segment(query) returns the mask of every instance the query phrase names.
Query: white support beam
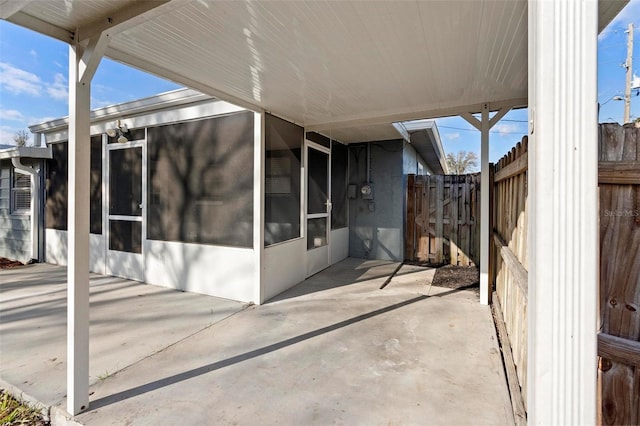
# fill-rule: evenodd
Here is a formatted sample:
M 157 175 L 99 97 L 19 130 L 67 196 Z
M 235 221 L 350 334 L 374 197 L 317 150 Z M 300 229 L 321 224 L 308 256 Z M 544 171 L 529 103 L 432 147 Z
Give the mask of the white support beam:
M 89 85 L 108 46 L 110 39 L 108 32 L 103 32 L 90 40 L 82 55 L 79 65 L 79 81 L 80 83 Z
M 27 6 L 35 0 L 4 0 L 0 2 L 0 19 L 6 20 L 13 16 L 22 10 Z
M 91 39 L 106 31 L 113 35 L 127 30 L 144 22 L 179 8 L 186 4 L 191 2 L 191 0 L 156 0 L 152 1 L 139 1 L 132 3 L 128 3 L 120 9 L 112 12 L 80 28 L 76 32 L 76 40 L 81 43 Z
M 32 16 L 28 15 L 23 12 L 17 12 L 7 20 L 13 23 L 59 40 L 68 43 L 73 42 L 73 32 L 67 30 Z
M 90 170 L 90 92 L 92 72 L 88 72 L 85 64 L 85 79 L 82 78 L 83 59 L 86 52 L 77 42 L 69 47 L 69 118 L 68 141 L 69 146 L 68 171 L 68 257 L 67 336 L 67 410 L 72 416 L 87 409 L 89 405 L 89 254 Z M 97 69 L 101 56 L 94 47 L 90 61 L 96 61 L 91 67 Z
M 488 305 L 491 301 L 491 296 L 492 292 L 489 274 L 489 261 L 490 245 L 492 230 L 490 229 L 489 180 L 489 153 L 490 129 L 515 106 L 518 106 L 518 101 L 501 105 L 496 114 L 490 118 L 489 114 L 492 108 L 489 103 L 483 104 L 481 112 L 481 119 L 479 120 L 470 113 L 465 111 L 459 115 L 481 132 L 481 180 L 480 203 L 480 299 L 481 304 Z
M 489 133 L 491 126 L 489 120 L 489 104 L 484 104 L 481 113 L 481 153 L 480 158 L 481 172 L 480 211 L 480 280 L 480 304 L 487 305 L 490 303 L 491 291 L 489 287 L 489 251 L 490 231 L 489 226 L 490 220 L 489 215 L 490 211 L 489 200 L 489 149 Z
M 464 112 L 459 115 L 463 118 L 471 125 L 477 129 L 478 131 L 482 131 L 482 121 L 474 117 L 471 113 L 467 112 Z
M 597 58 L 598 2 L 587 0 L 565 1 L 528 0 L 528 57 L 529 98 L 529 207 L 528 366 L 528 423 L 533 424 L 589 425 L 596 423 L 598 257 L 597 132 Z
M 504 117 L 509 111 L 511 111 L 512 107 L 506 106 L 500 109 L 489 121 L 489 127 L 491 128 L 496 124 L 498 123 L 500 119 Z

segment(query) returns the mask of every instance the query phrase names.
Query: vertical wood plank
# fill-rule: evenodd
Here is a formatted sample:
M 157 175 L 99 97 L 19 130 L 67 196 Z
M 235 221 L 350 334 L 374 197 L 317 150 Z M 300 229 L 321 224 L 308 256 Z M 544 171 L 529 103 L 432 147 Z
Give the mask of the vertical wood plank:
M 443 262 L 443 220 L 444 192 L 444 179 L 443 175 L 439 175 L 434 178 L 436 185 L 436 208 L 435 241 L 435 263 L 439 264 Z
M 411 174 L 408 175 L 407 188 L 407 201 L 406 224 L 405 249 L 405 259 L 412 261 L 414 260 L 415 250 L 415 231 L 416 227 L 415 220 L 415 175 Z
M 450 233 L 449 237 L 450 241 L 450 264 L 454 265 L 458 265 L 458 219 L 459 195 L 458 197 L 459 183 L 460 176 L 451 176 L 450 201 Z

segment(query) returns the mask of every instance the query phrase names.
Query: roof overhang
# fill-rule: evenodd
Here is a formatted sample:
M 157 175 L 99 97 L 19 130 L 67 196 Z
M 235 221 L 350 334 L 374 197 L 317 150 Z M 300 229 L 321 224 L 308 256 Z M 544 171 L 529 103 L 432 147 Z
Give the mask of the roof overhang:
M 246 108 L 273 113 L 315 131 L 326 133 L 343 132 L 343 142 L 386 139 L 392 122 L 478 112 L 485 102 L 495 111 L 501 103 L 527 105 L 527 53 L 528 47 L 527 0 L 481 1 L 446 1 L 360 2 L 321 0 L 309 2 L 211 1 L 168 0 L 145 2 L 130 0 L 50 0 L 46 2 L 3 0 L 2 18 L 69 43 L 88 43 L 91 37 L 107 31 L 110 40 L 105 52 L 106 56 Z M 600 0 L 599 29 L 603 28 L 629 0 Z
M 435 121 L 430 121 L 422 120 L 418 122 L 403 122 L 393 123 L 396 130 L 415 148 L 417 152 L 425 161 L 431 172 L 435 174 L 449 174 L 444 151 L 437 126 Z
M 6 159 L 19 158 L 48 159 L 52 159 L 52 151 L 51 147 L 31 147 L 7 145 L 0 145 L 0 160 Z
M 187 105 L 191 105 L 203 102 L 209 102 L 216 99 L 213 97 L 199 92 L 192 89 L 179 89 L 172 91 L 163 93 L 153 96 L 119 104 L 104 107 L 92 110 L 90 116 L 91 123 L 106 121 L 122 118 L 123 116 L 129 117 L 152 113 L 158 111 L 178 108 Z M 33 133 L 44 133 L 67 128 L 69 121 L 68 116 L 57 119 L 29 126 L 29 130 Z

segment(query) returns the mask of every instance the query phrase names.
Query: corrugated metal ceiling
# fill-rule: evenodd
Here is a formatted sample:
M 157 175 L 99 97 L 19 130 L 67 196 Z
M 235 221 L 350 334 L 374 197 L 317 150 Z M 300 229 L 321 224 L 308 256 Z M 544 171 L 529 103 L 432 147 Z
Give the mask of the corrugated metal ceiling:
M 440 112 L 462 111 L 480 103 L 527 98 L 527 0 L 487 1 L 203 1 L 174 0 L 156 8 L 150 19 L 112 36 L 107 56 L 235 102 L 260 108 L 320 131 L 342 133 L 345 141 L 390 134 L 390 127 L 382 125 L 392 121 L 429 117 Z M 129 1 L 52 0 L 27 4 L 17 17 L 21 24 L 34 18 L 70 31 L 107 17 L 132 5 Z

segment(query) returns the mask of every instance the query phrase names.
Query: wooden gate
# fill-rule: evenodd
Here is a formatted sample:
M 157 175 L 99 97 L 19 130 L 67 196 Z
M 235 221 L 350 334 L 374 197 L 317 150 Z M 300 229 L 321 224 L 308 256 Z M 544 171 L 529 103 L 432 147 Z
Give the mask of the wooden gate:
M 599 424 L 640 424 L 640 129 L 631 125 L 601 124 L 599 136 L 600 265 L 600 333 L 598 337 L 599 370 L 598 375 L 599 405 Z
M 479 208 L 480 174 L 468 175 L 434 175 L 430 176 L 408 175 L 405 247 L 405 260 L 423 262 L 431 264 L 475 265 L 479 264 Z

